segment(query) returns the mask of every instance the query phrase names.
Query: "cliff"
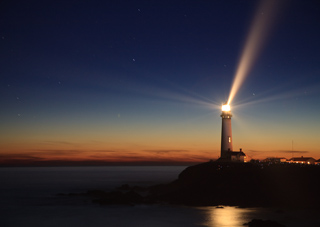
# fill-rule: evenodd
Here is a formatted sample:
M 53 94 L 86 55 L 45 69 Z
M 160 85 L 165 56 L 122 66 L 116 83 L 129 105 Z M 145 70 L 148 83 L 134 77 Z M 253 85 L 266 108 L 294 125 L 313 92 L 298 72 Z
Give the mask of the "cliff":
M 299 207 L 309 207 L 314 208 L 319 206 L 320 202 L 320 186 L 317 182 L 320 176 L 320 166 L 311 165 L 277 164 L 265 165 L 249 163 L 230 163 L 208 162 L 186 168 L 179 176 L 177 180 L 171 183 L 164 185 L 158 185 L 150 188 L 150 199 L 177 204 L 201 206 L 212 205 L 252 206 L 276 206 Z
M 179 174 L 178 179 L 170 183 L 166 184 L 157 185 L 146 188 L 124 185 L 116 190 L 111 192 L 107 192 L 99 190 L 90 191 L 78 195 L 85 196 L 89 196 L 93 201 L 102 205 L 111 204 L 126 204 L 131 205 L 145 203 L 164 203 L 195 206 L 212 206 L 223 205 L 247 207 L 288 207 L 311 208 L 318 208 L 320 203 L 320 185 L 318 182 L 320 175 L 320 166 L 312 165 L 286 164 L 268 164 L 246 163 L 214 162 L 208 162 L 192 166 L 187 168 Z

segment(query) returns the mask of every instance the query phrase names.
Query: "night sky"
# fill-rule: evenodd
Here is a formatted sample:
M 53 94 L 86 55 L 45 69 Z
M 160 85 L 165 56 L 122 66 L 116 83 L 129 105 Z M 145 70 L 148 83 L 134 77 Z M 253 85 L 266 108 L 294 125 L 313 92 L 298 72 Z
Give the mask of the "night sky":
M 234 150 L 241 148 L 251 158 L 306 156 L 320 158 L 320 1 L 276 1 L 271 13 L 260 9 L 258 1 L 227 0 L 223 1 L 128 1 L 73 0 L 65 1 L 10 0 L 0 2 L 0 164 L 23 164 L 78 161 L 85 162 L 155 162 L 159 163 L 178 162 L 201 162 L 219 158 L 220 153 L 221 105 L 227 101 L 232 85 L 255 15 L 262 15 L 270 20 L 269 28 L 261 27 L 263 40 L 246 78 L 231 103 Z

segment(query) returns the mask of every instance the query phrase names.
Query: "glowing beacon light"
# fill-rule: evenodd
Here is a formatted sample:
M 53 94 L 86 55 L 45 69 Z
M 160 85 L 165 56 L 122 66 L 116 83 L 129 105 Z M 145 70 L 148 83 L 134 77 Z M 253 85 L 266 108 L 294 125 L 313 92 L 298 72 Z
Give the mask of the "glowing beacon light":
M 231 110 L 230 105 L 226 104 L 224 105 L 222 105 L 222 110 L 223 112 L 227 112 Z

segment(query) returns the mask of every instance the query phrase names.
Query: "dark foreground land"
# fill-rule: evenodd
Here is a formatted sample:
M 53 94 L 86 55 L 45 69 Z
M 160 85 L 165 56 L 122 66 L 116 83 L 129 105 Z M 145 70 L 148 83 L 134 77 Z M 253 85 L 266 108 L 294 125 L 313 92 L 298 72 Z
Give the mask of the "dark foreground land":
M 247 207 L 280 207 L 319 208 L 320 200 L 320 184 L 318 183 L 320 175 L 320 166 L 310 165 L 282 164 L 233 163 L 212 162 L 209 162 L 189 167 L 180 173 L 178 179 L 168 184 L 157 185 L 145 188 L 124 185 L 112 192 L 106 192 L 98 190 L 90 191 L 81 195 L 92 197 L 93 201 L 102 205 L 109 204 L 169 203 L 174 204 L 196 206 L 212 206 L 223 205 Z
M 156 186 L 151 190 L 153 195 L 157 197 L 160 201 L 166 201 L 179 204 L 200 206 L 211 205 L 251 206 L 272 206 L 307 207 L 314 208 L 319 206 L 320 198 L 320 184 L 318 184 L 320 173 L 320 167 L 313 165 L 275 164 L 267 165 L 269 164 L 239 163 L 229 163 L 209 162 L 189 167 L 182 172 L 177 180 L 167 185 L 160 186 Z

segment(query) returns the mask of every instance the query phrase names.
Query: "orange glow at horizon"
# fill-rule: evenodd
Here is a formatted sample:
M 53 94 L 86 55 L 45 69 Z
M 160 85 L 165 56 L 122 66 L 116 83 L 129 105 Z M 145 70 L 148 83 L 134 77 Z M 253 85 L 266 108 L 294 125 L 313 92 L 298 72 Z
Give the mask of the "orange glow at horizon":
M 197 163 L 206 162 L 212 159 L 217 159 L 220 153 L 219 148 L 219 140 L 215 144 L 211 141 L 203 141 L 203 143 L 178 145 L 170 144 L 171 145 L 156 144 L 142 145 L 134 144 L 118 144 L 102 143 L 97 145 L 82 143 L 74 144 L 70 143 L 50 144 L 31 143 L 11 144 L 4 144 L 0 150 L 0 165 L 13 164 L 25 164 L 42 163 L 50 165 L 50 162 L 59 163 L 77 162 L 106 163 L 140 163 L 144 162 L 155 163 Z M 240 136 L 241 146 L 247 148 L 243 151 L 251 158 L 256 159 L 263 159 L 267 157 L 280 157 L 291 158 L 292 155 L 297 156 L 310 156 L 318 159 L 318 154 L 316 149 L 315 151 L 316 144 L 309 143 L 310 147 L 302 146 L 298 146 L 292 153 L 287 147 L 286 143 L 284 143 L 283 139 L 275 140 L 266 136 L 262 141 L 256 133 L 248 140 Z M 273 141 L 272 143 L 267 141 Z
M 277 8 L 277 1 L 273 0 L 264 0 L 263 2 L 262 0 L 258 9 L 245 44 L 234 78 L 232 86 L 230 92 L 227 104 L 230 105 L 236 94 L 246 78 L 256 59 L 264 41 L 265 40 L 275 16 L 275 8 Z
M 155 163 L 195 163 L 206 162 L 213 158 L 215 153 L 211 148 L 211 144 L 207 144 L 196 148 L 188 146 L 179 147 L 177 146 L 141 145 L 127 144 L 118 144 L 102 143 L 93 147 L 93 144 L 85 144 L 81 143 L 74 145 L 70 142 L 70 144 L 43 144 L 35 143 L 7 144 L 0 149 L 0 165 L 13 164 L 22 164 L 45 163 L 55 162 L 56 163 L 88 162 L 97 163 L 140 163 L 144 162 Z M 217 153 L 216 158 L 218 158 L 218 152 Z

